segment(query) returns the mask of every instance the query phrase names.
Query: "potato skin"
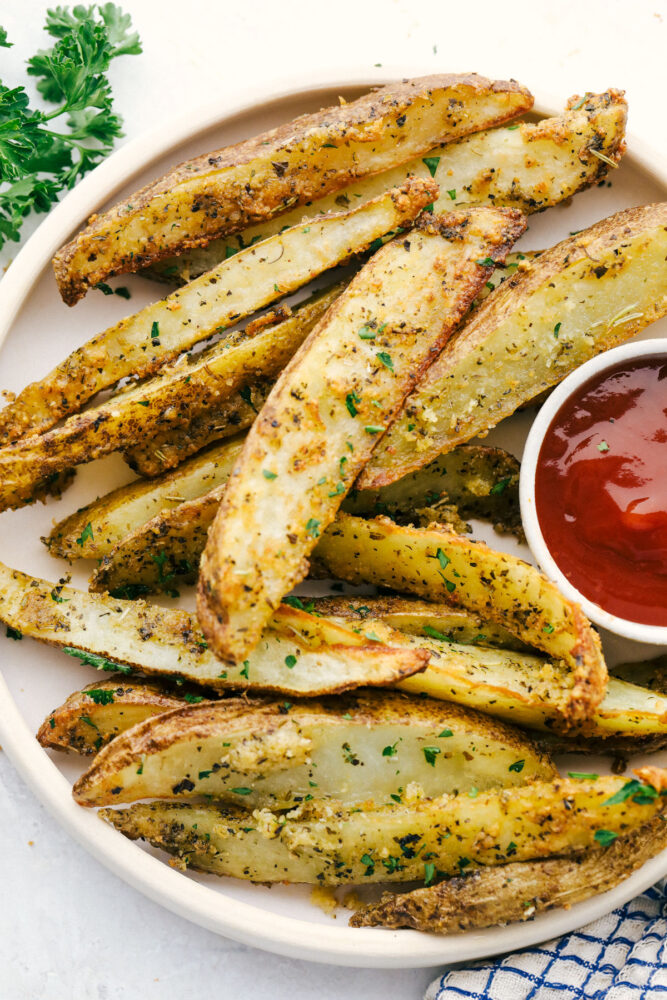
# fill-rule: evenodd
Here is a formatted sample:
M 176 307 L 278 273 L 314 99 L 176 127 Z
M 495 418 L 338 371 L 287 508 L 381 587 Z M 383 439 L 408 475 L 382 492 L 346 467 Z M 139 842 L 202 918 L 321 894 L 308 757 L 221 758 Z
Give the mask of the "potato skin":
M 485 868 L 404 894 L 385 893 L 379 901 L 360 908 L 350 918 L 350 927 L 369 927 L 408 928 L 438 934 L 459 934 L 469 930 L 531 920 L 538 914 L 558 906 L 569 907 L 592 896 L 612 889 L 667 846 L 667 823 L 664 816 L 659 816 L 642 827 L 618 838 L 608 848 L 594 848 L 571 858 L 557 857 L 536 861 L 526 861 Z
M 667 202 L 622 210 L 542 253 L 530 266 L 507 280 L 476 311 L 440 355 L 415 391 L 406 399 L 401 413 L 376 449 L 358 484 L 362 489 L 385 485 L 497 425 L 500 421 L 566 377 L 575 368 L 593 356 L 629 339 L 667 312 Z M 576 295 L 577 310 L 570 308 Z
M 434 799 L 414 798 L 379 808 L 349 810 L 333 802 L 307 802 L 287 818 L 263 810 L 254 812 L 250 827 L 247 811 L 226 806 L 198 806 L 181 803 L 140 803 L 123 810 L 104 809 L 101 816 L 132 839 L 142 838 L 176 856 L 178 865 L 259 882 L 289 881 L 328 885 L 404 882 L 425 879 L 428 870 L 440 878 L 481 867 L 574 854 L 596 847 L 599 829 L 622 837 L 664 813 L 662 794 L 618 796 L 627 783 L 621 777 L 601 776 L 594 780 L 558 779 L 487 791 L 476 796 L 446 795 Z M 667 771 L 652 769 L 651 775 L 638 774 L 658 792 Z
M 510 119 L 533 107 L 533 95 L 514 81 L 493 81 L 474 75 L 434 75 L 387 85 L 352 102 L 303 116 L 249 140 L 188 160 L 106 212 L 92 217 L 88 226 L 54 256 L 54 272 L 64 302 L 73 306 L 89 288 L 110 275 L 134 271 L 183 249 L 199 246 L 224 233 L 237 232 L 251 222 L 270 217 L 351 183 L 353 179 L 402 163 L 438 144 Z
M 223 660 L 243 658 L 256 642 L 273 608 L 307 574 L 309 558 L 319 535 L 331 521 L 405 397 L 441 351 L 467 311 L 496 261 L 502 261 L 525 228 L 525 218 L 515 210 L 481 208 L 419 217 L 410 233 L 397 236 L 372 256 L 310 334 L 283 371 L 249 433 L 210 532 L 200 565 L 197 610 L 205 634 Z
M 316 550 L 317 559 L 336 577 L 354 583 L 372 583 L 432 600 L 446 600 L 503 625 L 525 642 L 546 653 L 555 661 L 565 660 L 571 680 L 565 724 L 587 720 L 603 699 L 607 682 L 607 673 L 599 638 L 577 604 L 567 600 L 547 578 L 533 567 L 511 555 L 494 551 L 484 544 L 452 533 L 437 525 L 424 529 L 400 526 L 385 517 L 367 520 L 340 513 L 337 519 L 324 533 Z

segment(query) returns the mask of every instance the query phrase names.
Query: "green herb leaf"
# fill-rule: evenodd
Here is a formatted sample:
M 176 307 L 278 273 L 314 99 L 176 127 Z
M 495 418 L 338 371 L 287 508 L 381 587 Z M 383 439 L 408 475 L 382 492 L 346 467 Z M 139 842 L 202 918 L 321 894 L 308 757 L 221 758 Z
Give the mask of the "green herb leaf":
M 290 670 L 297 664 L 297 658 L 294 654 L 290 654 L 285 657 L 285 664 Z
M 428 636 L 440 641 L 452 642 L 451 638 L 433 627 L 429 625 L 425 625 L 422 629 L 424 635 Z
M 23 639 L 23 634 L 18 630 L 8 625 L 6 629 L 6 637 L 14 640 L 19 641 Z
M 523 770 L 525 764 L 525 760 L 521 759 L 513 763 L 509 767 L 509 771 L 519 773 Z
M 385 430 L 385 426 L 381 425 L 366 425 L 364 428 L 365 432 L 371 435 L 374 435 L 382 432 Z
M 447 193 L 450 198 L 450 199 L 454 201 L 456 199 L 457 195 L 456 189 L 452 189 L 447 191 Z
M 496 263 L 493 259 L 488 256 L 484 258 L 476 260 L 475 263 L 478 265 L 488 267 L 495 267 Z
M 558 338 L 560 329 L 562 325 L 562 322 L 558 322 L 554 327 L 553 334 L 555 338 Z
M 375 863 L 372 857 L 367 852 L 361 856 L 361 863 L 366 866 L 364 873 L 365 878 L 373 875 L 375 868 Z
M 265 469 L 261 471 L 265 479 L 272 480 L 277 479 L 277 474 L 269 470 Z
M 347 394 L 346 397 L 346 406 L 351 417 L 355 417 L 357 415 L 358 411 L 355 405 L 361 403 L 361 397 L 354 391 Z
M 491 495 L 501 495 L 505 490 L 511 481 L 511 477 L 505 477 L 497 482 L 491 487 L 490 492 Z
M 595 841 L 602 846 L 608 846 L 619 836 L 614 832 L 604 829 L 600 829 L 595 832 L 594 837 Z
M 129 666 L 115 662 L 103 656 L 72 647 L 67 646 L 62 649 L 66 654 L 79 659 L 83 664 L 91 666 L 99 670 L 119 672 L 127 675 L 132 673 L 132 669 Z
M 157 321 L 153 321 L 151 327 L 151 333 L 150 331 L 151 340 L 155 341 L 159 340 L 160 335 L 159 324 Z
M 232 793 L 243 796 L 246 796 L 252 794 L 252 789 L 248 787 L 240 786 L 242 787 L 235 787 L 230 789 Z
M 114 703 L 114 695 L 112 691 L 104 689 L 89 689 L 84 692 L 87 697 L 93 700 L 94 703 L 102 706 Z
M 435 874 L 435 865 L 431 862 L 424 862 L 424 885 L 427 886 L 431 884 L 434 878 Z
M 606 452 L 609 450 L 609 446 L 607 442 L 603 440 L 604 441 L 600 442 L 597 446 L 597 450 L 602 453 Z
M 378 352 L 377 357 L 380 362 L 391 371 L 394 372 L 394 365 L 390 353 L 384 352 Z
M 191 704 L 195 704 L 199 703 L 204 700 L 203 695 L 196 695 L 189 693 L 185 693 L 184 698 L 185 701 Z
M 312 518 L 307 521 L 306 526 L 306 531 L 308 535 L 312 538 L 316 538 L 320 536 L 320 521 L 316 519 Z
M 82 547 L 87 540 L 93 540 L 93 531 L 92 527 L 91 522 L 88 522 L 84 528 L 80 536 L 76 538 L 76 544 Z
M 589 780 L 593 781 L 597 780 L 599 776 L 597 773 L 575 772 L 567 771 L 568 777 L 573 779 L 584 780 Z
M 437 755 L 441 753 L 440 747 L 423 747 L 423 752 L 427 763 L 434 767 Z
M 359 338 L 363 340 L 371 340 L 375 339 L 377 335 L 377 331 L 365 325 L 359 329 L 358 334 Z
M 440 161 L 440 157 L 438 156 L 436 157 L 424 157 L 422 161 L 428 169 L 431 177 L 434 177 L 438 167 Z
M 393 745 L 389 745 L 384 747 L 382 751 L 382 756 L 387 757 L 392 757 L 396 756 L 398 752 L 397 747 L 398 739 Z

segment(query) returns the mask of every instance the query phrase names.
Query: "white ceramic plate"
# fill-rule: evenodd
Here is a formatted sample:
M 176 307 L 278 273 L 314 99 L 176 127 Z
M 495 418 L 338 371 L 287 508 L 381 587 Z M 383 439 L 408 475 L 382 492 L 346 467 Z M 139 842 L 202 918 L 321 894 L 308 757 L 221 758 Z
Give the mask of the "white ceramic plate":
M 446 938 L 414 932 L 347 928 L 347 911 L 340 910 L 335 920 L 311 904 L 308 889 L 297 886 L 256 887 L 233 880 L 176 872 L 157 853 L 128 841 L 98 819 L 95 813 L 77 807 L 70 796 L 71 779 L 81 769 L 75 760 L 42 751 L 32 735 L 47 713 L 73 690 L 92 680 L 90 670 L 38 643 L 2 641 L 0 687 L 0 742 L 38 798 L 86 849 L 135 888 L 184 917 L 234 939 L 289 956 L 344 965 L 376 967 L 413 967 L 468 960 L 517 949 L 562 934 L 602 915 L 667 874 L 667 852 L 657 857 L 615 890 L 569 909 L 553 911 L 523 925 L 497 928 Z M 92 292 L 72 310 L 61 303 L 50 268 L 50 256 L 84 221 L 89 214 L 117 200 L 190 155 L 248 137 L 306 111 L 337 102 L 339 94 L 349 98 L 383 81 L 348 75 L 347 79 L 289 82 L 268 92 L 249 92 L 243 101 L 216 104 L 128 144 L 94 171 L 52 211 L 15 260 L 0 287 L 0 388 L 18 390 L 47 371 L 73 348 L 129 311 L 124 300 Z M 667 170 L 633 141 L 620 169 L 611 175 L 612 184 L 577 195 L 572 204 L 532 217 L 522 247 L 542 248 L 621 208 L 666 199 Z M 68 571 L 66 565 L 50 558 L 38 539 L 48 531 L 52 521 L 131 477 L 117 455 L 80 469 L 76 482 L 60 501 L 3 514 L 0 518 L 0 557 L 8 564 L 53 580 Z M 506 422 L 488 437 L 520 456 L 530 417 L 525 413 Z M 610 662 L 640 658 L 654 650 L 605 635 L 605 649 Z M 132 289 L 132 312 L 156 297 L 154 285 L 136 276 L 120 281 Z M 608 771 L 607 760 L 569 760 L 569 767 Z M 538 110 L 550 114 L 562 109 L 567 94 L 559 101 L 539 100 Z M 386 81 L 420 73 L 420 69 L 400 67 L 386 73 Z M 89 567 L 74 567 L 73 583 L 84 587 Z M 667 324 L 652 326 L 649 336 L 666 335 Z M 492 536 L 494 545 L 512 547 L 503 537 Z M 667 764 L 667 753 L 657 758 Z M 192 608 L 191 595 L 183 599 Z

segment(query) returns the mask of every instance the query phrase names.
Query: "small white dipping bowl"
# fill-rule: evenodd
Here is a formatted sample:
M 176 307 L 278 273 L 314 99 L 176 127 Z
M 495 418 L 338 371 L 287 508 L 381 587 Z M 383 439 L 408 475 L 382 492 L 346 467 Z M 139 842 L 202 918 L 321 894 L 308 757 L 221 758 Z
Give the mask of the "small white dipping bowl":
M 566 400 L 591 378 L 623 362 L 631 362 L 646 356 L 663 355 L 667 358 L 667 339 L 663 338 L 625 344 L 596 356 L 575 370 L 554 390 L 538 412 L 527 438 L 520 472 L 520 504 L 522 520 L 527 542 L 538 564 L 548 577 L 555 582 L 565 596 L 579 603 L 589 619 L 608 631 L 635 641 L 667 646 L 667 627 L 637 623 L 612 614 L 581 594 L 566 577 L 552 556 L 544 540 L 537 515 L 535 496 L 535 483 L 537 463 L 544 438 L 554 418 Z

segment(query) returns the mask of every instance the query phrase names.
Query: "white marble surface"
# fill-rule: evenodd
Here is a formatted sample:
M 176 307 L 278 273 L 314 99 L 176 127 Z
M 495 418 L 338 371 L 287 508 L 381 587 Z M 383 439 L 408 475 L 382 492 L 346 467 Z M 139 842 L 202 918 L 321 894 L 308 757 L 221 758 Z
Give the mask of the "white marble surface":
M 241 4 L 212 0 L 124 0 L 144 41 L 144 55 L 118 61 L 112 71 L 118 111 L 124 115 L 128 139 L 177 113 L 226 93 L 242 94 L 245 79 L 265 83 L 282 76 L 348 68 L 370 71 L 378 64 L 423 68 L 423 72 L 474 70 L 495 77 L 514 76 L 537 92 L 551 94 L 561 103 L 576 90 L 625 87 L 630 103 L 630 130 L 667 156 L 664 104 L 667 7 L 663 0 L 562 0 L 560 6 L 541 0 L 504 6 L 484 0 L 465 6 L 442 0 L 339 0 L 330 6 L 319 0 L 246 0 Z M 383 971 L 340 969 L 279 958 L 226 940 L 191 925 L 145 899 L 93 860 L 56 825 L 0 754 L 0 1000 L 159 1000 L 169 997 L 187 1000 L 207 994 L 225 1000 L 251 994 L 255 1000 L 356 997 L 404 1000 L 420 997 L 432 974 L 429 970 Z M 47 4 L 34 0 L 0 2 L 0 18 L 16 47 L 0 51 L 0 79 L 9 86 L 25 82 L 22 61 L 45 43 L 41 28 Z M 0 260 L 5 265 L 16 250 L 14 246 Z

